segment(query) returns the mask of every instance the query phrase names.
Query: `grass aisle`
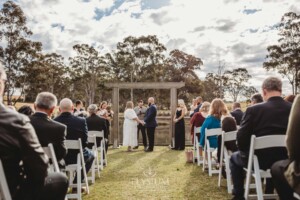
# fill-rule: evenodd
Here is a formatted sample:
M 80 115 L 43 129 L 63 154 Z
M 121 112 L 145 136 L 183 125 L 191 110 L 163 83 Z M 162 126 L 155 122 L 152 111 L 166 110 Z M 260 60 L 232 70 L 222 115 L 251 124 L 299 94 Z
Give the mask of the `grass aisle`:
M 213 200 L 220 199 L 230 199 L 231 196 L 227 194 L 226 185 L 225 181 L 222 182 L 222 187 L 218 189 L 217 182 L 217 174 L 210 178 L 207 173 L 202 172 L 202 168 L 192 164 L 185 164 L 185 151 L 172 151 L 165 147 L 155 147 L 154 152 L 146 153 L 140 148 L 135 152 L 125 152 L 127 148 L 123 147 L 120 149 L 109 149 L 108 166 L 101 173 L 101 177 L 97 179 L 95 184 L 90 187 L 90 194 L 85 196 L 83 200 L 114 199 L 173 199 L 209 199 Z

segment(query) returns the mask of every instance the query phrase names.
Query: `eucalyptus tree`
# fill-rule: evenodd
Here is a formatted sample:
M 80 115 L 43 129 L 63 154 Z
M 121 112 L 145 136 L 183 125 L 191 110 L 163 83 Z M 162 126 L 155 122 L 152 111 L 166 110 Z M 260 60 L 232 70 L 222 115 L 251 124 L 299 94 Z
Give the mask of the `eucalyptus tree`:
M 297 95 L 300 82 L 300 16 L 293 12 L 289 12 L 284 14 L 278 27 L 279 31 L 279 37 L 278 44 L 272 45 L 267 48 L 269 54 L 266 57 L 267 61 L 262 66 L 267 70 L 274 70 L 281 74 L 282 76 L 287 78 L 292 87 L 292 93 Z
M 15 93 L 17 88 L 21 88 L 21 94 L 24 90 L 24 80 L 22 74 L 22 70 L 27 66 L 38 59 L 38 55 L 42 48 L 42 44 L 39 42 L 34 42 L 29 39 L 32 33 L 26 24 L 27 20 L 21 8 L 17 4 L 12 1 L 8 1 L 3 4 L 2 10 L 1 8 L 0 13 L 0 42 L 4 45 L 0 47 L 0 57 L 4 64 L 7 75 L 7 81 L 5 89 L 6 98 L 9 104 L 11 104 Z
M 85 44 L 78 44 L 73 46 L 73 50 L 75 51 L 77 55 L 69 58 L 71 68 L 72 68 L 71 72 L 71 76 L 74 84 L 73 87 L 74 92 L 79 91 L 83 91 L 84 93 L 86 103 L 89 104 L 94 103 L 96 92 L 100 92 L 99 89 L 99 85 L 105 81 L 111 78 L 111 74 L 106 62 L 105 56 L 101 55 L 99 51 L 92 46 Z

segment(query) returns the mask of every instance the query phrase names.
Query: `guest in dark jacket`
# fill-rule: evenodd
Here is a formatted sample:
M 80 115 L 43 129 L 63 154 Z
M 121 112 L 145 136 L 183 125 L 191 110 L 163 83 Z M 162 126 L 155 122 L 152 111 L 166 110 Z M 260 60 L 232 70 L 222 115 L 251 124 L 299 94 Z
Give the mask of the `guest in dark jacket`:
M 289 117 L 289 121 L 287 131 L 287 135 L 286 144 L 288 152 L 289 159 L 279 161 L 273 164 L 271 172 L 272 174 L 272 178 L 274 185 L 281 200 L 290 200 L 295 199 L 292 194 L 295 192 L 300 195 L 299 187 L 300 183 L 300 178 L 299 174 L 300 170 L 300 150 L 299 146 L 300 142 L 300 134 L 299 136 L 300 130 L 300 96 L 298 95 L 295 99 L 293 103 L 292 109 Z M 298 185 L 297 191 L 291 187 Z
M 105 119 L 100 117 L 96 114 L 98 109 L 96 104 L 92 104 L 88 107 L 88 111 L 90 115 L 86 120 L 89 132 L 90 131 L 104 131 L 104 136 L 106 140 L 108 138 L 108 134 L 106 121 Z M 99 138 L 97 138 L 97 146 L 101 145 L 100 144 L 101 139 Z
M 68 183 L 67 178 L 64 174 L 58 173 L 47 173 L 48 160 L 39 142 L 34 129 L 32 126 L 28 117 L 6 108 L 2 103 L 2 97 L 5 85 L 6 75 L 1 63 L 0 64 L 0 134 L 0 158 L 2 162 L 10 193 L 13 200 L 63 200 L 67 191 Z
M 63 159 L 66 155 L 67 151 L 65 144 L 66 136 L 66 126 L 60 123 L 55 121 L 50 118 L 57 104 L 57 99 L 55 95 L 51 93 L 47 92 L 42 92 L 37 95 L 34 105 L 36 112 L 30 117 L 31 123 L 35 130 L 42 147 L 47 147 L 49 143 L 52 143 L 53 145 L 57 160 L 59 161 Z
M 284 101 L 281 96 L 282 92 L 282 83 L 280 79 L 276 77 L 270 77 L 265 79 L 262 86 L 262 91 L 265 102 L 248 107 L 241 122 L 240 128 L 237 133 L 237 144 L 239 150 L 232 155 L 230 161 L 230 165 L 232 178 L 234 187 L 233 191 L 234 199 L 243 199 L 244 193 L 244 167 L 247 167 L 248 156 L 252 134 L 257 136 L 256 137 L 271 135 L 285 135 L 287 128 L 289 115 L 291 107 L 291 103 Z M 273 163 L 279 160 L 287 159 L 287 152 L 285 148 L 269 148 L 256 151 L 255 153 L 258 159 L 261 170 L 270 169 Z M 266 193 L 273 193 L 274 188 L 271 180 L 267 179 L 265 190 Z
M 82 144 L 84 157 L 86 168 L 86 169 L 87 174 L 92 165 L 94 158 L 94 156 L 92 152 L 87 147 L 88 143 L 87 136 L 88 130 L 87 128 L 86 119 L 81 117 L 77 117 L 72 114 L 73 112 L 73 104 L 71 100 L 67 98 L 65 98 L 61 100 L 59 110 L 60 108 L 61 114 L 53 120 L 57 121 L 67 126 L 67 132 L 66 139 L 69 140 L 78 140 L 80 137 Z M 77 157 L 78 151 L 76 150 L 68 150 L 68 152 L 65 158 L 66 165 L 71 164 L 75 164 L 77 161 Z M 75 176 L 74 182 L 76 182 L 76 178 Z M 82 175 L 82 179 L 84 178 Z
M 229 114 L 233 115 L 231 116 L 235 118 L 237 126 L 238 124 L 239 126 L 244 113 L 243 112 L 241 109 L 241 107 L 240 103 L 236 102 L 234 102 L 233 105 L 233 111 Z

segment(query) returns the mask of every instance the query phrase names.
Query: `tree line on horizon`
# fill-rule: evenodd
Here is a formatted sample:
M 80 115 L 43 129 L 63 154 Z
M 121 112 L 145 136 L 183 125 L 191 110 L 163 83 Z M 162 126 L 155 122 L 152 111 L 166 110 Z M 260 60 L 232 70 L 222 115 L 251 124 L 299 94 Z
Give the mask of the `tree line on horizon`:
M 200 69 L 204 62 L 198 57 L 177 49 L 169 51 L 158 39 L 155 35 L 142 36 L 138 37 L 129 36 L 116 44 L 116 48 L 108 53 L 104 54 L 90 44 L 77 44 L 73 46 L 74 56 L 67 59 L 57 53 L 42 53 L 42 43 L 29 39 L 33 34 L 26 24 L 26 17 L 20 6 L 11 1 L 6 1 L 0 11 L 0 42 L 5 45 L 0 47 L 0 58 L 3 62 L 7 73 L 7 78 L 5 90 L 5 98 L 9 105 L 21 100 L 29 102 L 33 102 L 38 92 L 47 91 L 54 93 L 58 98 L 69 97 L 73 100 L 80 99 L 89 104 L 111 99 L 111 89 L 103 87 L 105 82 L 185 82 L 185 87 L 178 90 L 178 97 L 189 103 L 195 96 L 201 96 L 206 100 L 210 101 L 215 98 L 224 98 L 225 93 L 235 101 L 242 97 L 248 98 L 257 91 L 253 86 L 249 86 L 248 82 L 251 77 L 246 68 L 241 67 L 231 70 L 226 70 L 225 64 L 220 61 L 217 72 L 207 73 L 205 80 L 200 80 L 195 71 Z M 283 17 L 279 26 L 279 34 L 281 38 L 278 42 L 279 44 L 268 47 L 269 54 L 263 66 L 266 70 L 274 70 L 288 78 L 293 88 L 293 93 L 297 93 L 299 87 L 300 39 L 300 16 L 294 13 L 286 13 Z M 124 102 L 129 99 L 136 101 L 140 99 L 146 100 L 149 94 L 155 96 L 161 106 L 169 107 L 169 91 L 159 90 L 132 90 L 120 90 L 120 102 Z M 16 89 L 20 90 L 21 94 L 16 99 L 15 95 Z

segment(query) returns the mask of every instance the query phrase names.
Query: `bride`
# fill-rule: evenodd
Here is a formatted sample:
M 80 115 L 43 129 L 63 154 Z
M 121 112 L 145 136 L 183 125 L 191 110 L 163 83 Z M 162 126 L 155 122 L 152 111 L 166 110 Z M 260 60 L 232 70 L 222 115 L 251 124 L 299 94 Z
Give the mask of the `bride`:
M 126 104 L 126 106 L 124 114 L 123 134 L 123 146 L 128 146 L 128 150 L 129 152 L 133 151 L 132 148 L 133 147 L 138 146 L 137 135 L 137 127 L 138 123 L 140 123 L 144 125 L 144 122 L 138 119 L 138 118 L 134 110 L 133 111 L 133 106 L 134 106 L 132 101 L 128 101 Z

